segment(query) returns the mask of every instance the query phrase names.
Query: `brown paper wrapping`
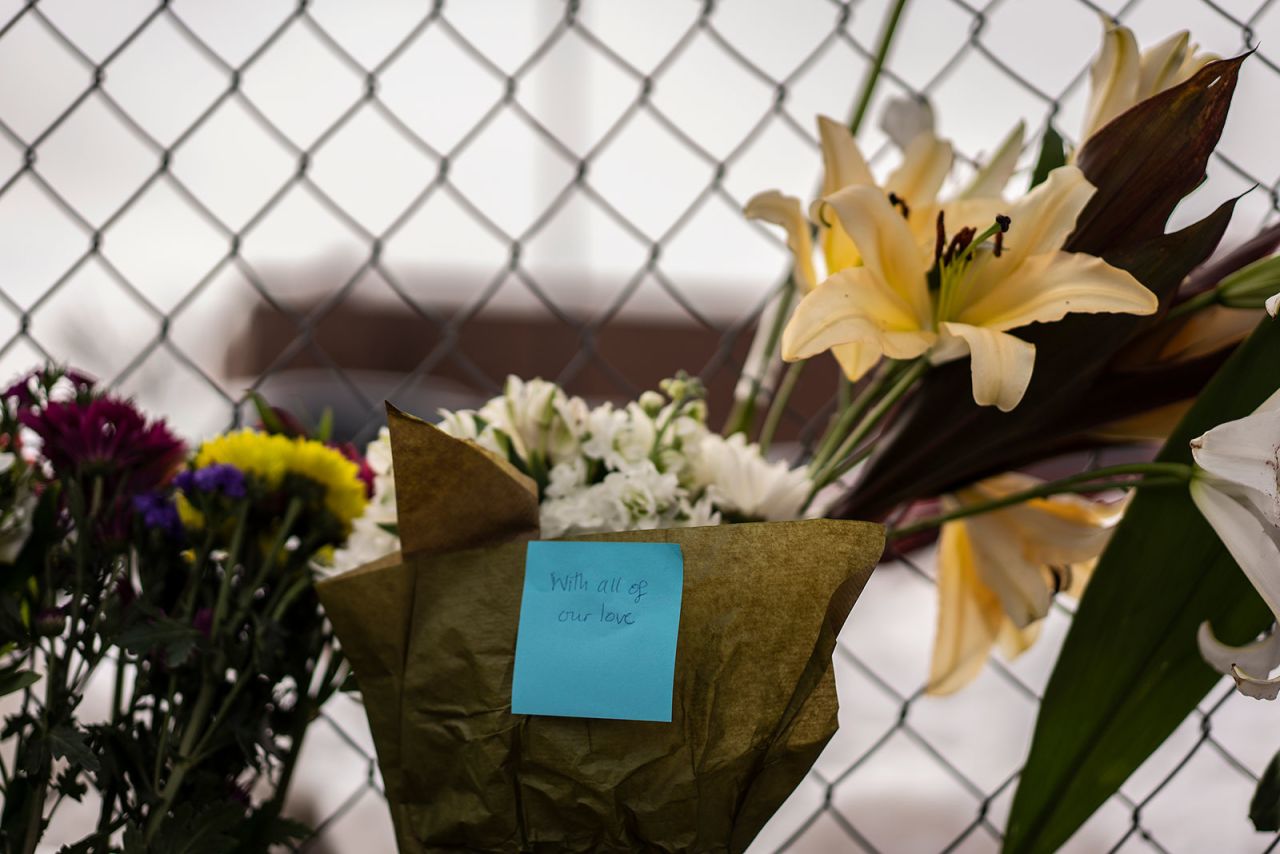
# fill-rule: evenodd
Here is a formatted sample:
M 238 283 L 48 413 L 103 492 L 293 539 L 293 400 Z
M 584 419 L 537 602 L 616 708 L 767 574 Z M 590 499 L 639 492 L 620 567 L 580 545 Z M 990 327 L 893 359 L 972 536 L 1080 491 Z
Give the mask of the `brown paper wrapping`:
M 837 703 L 831 660 L 838 632 L 880 556 L 885 539 L 879 525 L 828 519 L 589 535 L 570 539 L 679 543 L 685 563 L 671 723 L 512 715 L 509 710 L 526 541 L 538 537 L 538 504 L 535 486 L 505 461 L 388 406 L 403 552 L 320 583 L 317 588 L 362 691 L 402 854 L 433 851 L 742 851 L 803 778 L 837 727 Z

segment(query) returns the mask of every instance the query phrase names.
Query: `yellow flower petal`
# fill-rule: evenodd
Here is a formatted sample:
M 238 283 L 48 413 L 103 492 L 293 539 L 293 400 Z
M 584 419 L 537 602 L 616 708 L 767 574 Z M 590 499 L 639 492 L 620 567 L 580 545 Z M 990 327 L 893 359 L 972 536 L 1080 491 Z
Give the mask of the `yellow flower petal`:
M 1019 328 L 1034 322 L 1054 322 L 1071 313 L 1125 313 L 1148 316 L 1158 309 L 1157 297 L 1126 271 L 1110 265 L 1101 259 L 1084 253 L 1051 252 L 1028 259 L 1004 276 L 990 283 L 981 297 L 966 293 L 958 311 L 953 312 L 952 320 L 1001 331 Z M 989 257 L 987 268 L 993 270 L 1007 259 Z
M 950 523 L 942 527 L 938 551 L 938 581 L 939 611 L 927 693 L 935 695 L 951 694 L 967 685 L 981 670 L 992 647 L 1006 620 L 998 598 L 979 580 L 975 566 L 972 542 L 964 523 Z
M 942 323 L 945 333 L 963 341 L 971 355 L 971 370 L 974 400 L 980 405 L 994 405 L 1004 412 L 1011 411 L 1021 400 L 1029 383 L 1034 366 L 1035 346 L 1006 333 L 961 323 Z
M 834 356 L 848 380 L 854 382 L 860 379 L 880 361 L 882 353 L 879 348 L 858 342 L 851 342 L 842 344 L 834 345 L 831 349 Z
M 787 244 L 795 260 L 795 273 L 797 285 L 806 293 L 816 287 L 817 279 L 813 264 L 813 249 L 809 223 L 805 217 L 799 199 L 773 190 L 758 194 L 748 201 L 743 213 L 749 218 L 759 219 L 781 227 L 786 231 Z
M 819 116 L 817 120 L 824 168 L 824 175 L 821 195 L 825 196 L 847 187 L 857 185 L 875 185 L 875 180 L 848 127 L 843 124 L 825 116 Z
M 1178 78 L 1187 57 L 1190 35 L 1188 31 L 1184 30 L 1170 36 L 1161 42 L 1143 52 L 1140 58 L 1140 71 L 1139 80 L 1136 90 L 1136 100 L 1144 100 L 1179 82 Z
M 1140 55 L 1134 34 L 1126 27 L 1111 24 L 1107 19 L 1103 18 L 1106 29 L 1101 52 L 1090 68 L 1090 100 L 1081 137 L 1082 143 L 1117 116 L 1136 103 L 1140 76 Z
M 866 266 L 844 270 L 829 278 L 801 300 L 783 332 L 782 341 L 783 358 L 790 361 L 807 358 L 837 346 L 854 343 L 870 350 L 852 355 L 852 363 L 860 368 L 872 359 L 871 353 L 897 358 L 913 358 L 926 352 L 936 339 L 934 334 L 920 330 L 908 305 Z
M 916 136 L 905 149 L 903 163 L 887 177 L 884 187 L 885 191 L 896 194 L 910 207 L 922 207 L 934 202 L 953 164 L 953 151 L 950 143 L 938 138 L 931 133 L 923 133 Z
M 1006 212 L 1011 220 L 1010 231 L 1004 236 L 1004 251 L 999 259 L 991 259 L 1007 269 L 1016 266 L 1028 257 L 1061 249 L 1066 239 L 1074 229 L 1080 214 L 1096 190 L 1076 166 L 1064 166 L 1050 172 L 1045 181 L 1011 204 Z M 991 223 L 969 223 L 983 229 Z
M 930 328 L 932 309 L 926 281 L 926 273 L 931 261 L 926 258 L 910 228 L 898 209 L 891 205 L 883 192 L 874 187 L 848 187 L 825 199 L 860 252 L 864 266 L 881 282 L 893 290 L 910 309 L 918 329 Z

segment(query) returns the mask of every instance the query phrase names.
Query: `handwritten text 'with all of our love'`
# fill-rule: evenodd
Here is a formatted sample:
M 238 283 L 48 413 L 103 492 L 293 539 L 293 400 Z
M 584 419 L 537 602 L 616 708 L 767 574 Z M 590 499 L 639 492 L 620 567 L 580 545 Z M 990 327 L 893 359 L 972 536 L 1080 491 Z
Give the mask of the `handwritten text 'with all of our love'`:
M 575 594 L 597 594 L 609 597 L 625 596 L 624 601 L 631 605 L 639 605 L 648 593 L 649 582 L 643 579 L 627 583 L 623 576 L 615 576 L 597 581 L 593 586 L 582 572 L 563 574 L 550 572 L 551 591 Z M 621 626 L 634 625 L 637 617 L 636 611 L 615 607 L 609 601 L 601 600 L 598 608 L 594 607 L 585 610 L 581 607 L 561 609 L 556 616 L 559 623 L 584 623 L 594 621 Z

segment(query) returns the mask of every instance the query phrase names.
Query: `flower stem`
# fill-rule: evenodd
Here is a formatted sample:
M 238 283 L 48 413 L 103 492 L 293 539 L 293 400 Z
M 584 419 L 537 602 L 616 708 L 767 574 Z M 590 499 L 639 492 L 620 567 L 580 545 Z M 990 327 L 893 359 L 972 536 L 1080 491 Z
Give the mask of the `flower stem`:
M 762 455 L 767 452 L 772 442 L 789 399 L 807 362 L 803 361 L 790 363 L 787 371 L 774 396 L 760 434 L 759 444 Z
M 842 407 L 839 414 L 825 434 L 810 463 L 810 471 L 815 474 L 826 466 L 842 439 L 873 403 L 880 392 L 896 373 L 900 366 L 897 362 L 886 362 L 880 366 L 864 388 L 852 401 Z
M 897 0 L 885 21 L 881 31 L 879 42 L 872 66 L 864 83 L 850 123 L 850 131 L 856 135 L 867 112 L 877 84 L 882 74 L 888 53 L 907 0 Z
M 1087 494 L 1115 488 L 1144 488 L 1185 484 L 1191 480 L 1193 468 L 1180 463 L 1152 463 L 1126 464 L 1102 468 L 1061 479 L 986 502 L 966 505 L 957 509 L 890 530 L 887 535 L 890 540 L 928 530 L 949 522 L 1002 509 L 1032 500 L 1060 494 Z M 1115 482 L 1113 478 L 1140 475 L 1138 480 Z
M 817 470 L 813 478 L 814 485 L 806 506 L 821 488 L 834 480 L 836 473 L 862 442 L 901 398 L 907 394 L 928 369 L 929 365 L 927 357 L 921 357 L 910 363 L 908 367 L 897 374 L 893 385 L 884 394 L 853 431 L 848 434 L 821 469 Z
M 770 364 L 775 356 L 785 323 L 788 318 L 797 288 L 793 271 L 762 313 L 762 320 L 772 307 L 776 309 L 767 326 L 758 326 L 750 349 L 754 352 L 761 334 L 767 334 L 756 365 L 745 365 L 743 369 L 752 371 L 749 390 L 746 395 L 737 399 L 722 433 L 727 437 L 739 432 L 749 433 L 754 423 L 757 405 Z M 748 363 L 751 359 L 751 352 L 748 353 Z

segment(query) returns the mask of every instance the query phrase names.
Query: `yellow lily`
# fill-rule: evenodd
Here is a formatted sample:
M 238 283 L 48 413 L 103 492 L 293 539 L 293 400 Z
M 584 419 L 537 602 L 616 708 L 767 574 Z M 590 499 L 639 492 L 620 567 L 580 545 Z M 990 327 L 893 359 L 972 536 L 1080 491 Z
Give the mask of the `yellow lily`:
M 1145 51 L 1140 51 L 1133 33 L 1129 28 L 1114 23 L 1104 16 L 1104 32 L 1102 49 L 1090 68 L 1090 95 L 1084 126 L 1080 137 L 1081 145 L 1112 120 L 1140 102 L 1187 80 L 1208 63 L 1219 58 L 1212 54 L 1199 52 L 1187 31 L 1180 31 Z
M 824 169 L 821 196 L 811 211 L 822 250 L 825 276 L 862 264 L 862 255 L 841 223 L 823 215 L 821 199 L 848 187 L 871 187 L 891 198 L 924 246 L 932 243 L 938 207 L 938 193 L 951 169 L 954 157 L 951 144 L 939 138 L 933 130 L 932 117 L 926 106 L 909 120 L 914 132 L 902 147 L 904 161 L 879 185 L 850 130 L 841 123 L 821 115 L 817 121 Z M 755 195 L 745 206 L 745 216 L 782 227 L 787 235 L 787 244 L 795 260 L 794 279 L 802 296 L 814 290 L 822 279 L 814 263 L 813 229 L 799 198 L 771 190 Z M 1024 124 L 1018 123 L 961 194 L 946 207 L 963 206 L 970 210 L 995 213 L 998 197 L 1014 171 L 1023 140 Z M 849 376 L 861 376 L 878 361 L 878 355 L 857 344 L 833 346 L 833 353 Z M 889 108 L 899 114 L 912 111 L 915 102 L 898 102 Z
M 1069 494 L 1030 501 L 943 525 L 938 548 L 939 613 L 927 693 L 939 695 L 953 693 L 966 685 L 980 672 L 992 648 L 998 644 L 1008 658 L 1015 658 L 1034 643 L 1056 592 L 1079 596 L 1124 507 L 1122 502 L 1106 505 Z M 946 510 L 993 501 L 1040 485 L 1039 479 L 1011 472 L 982 482 L 943 499 Z
M 910 359 L 926 354 L 936 364 L 971 355 L 974 401 L 1009 411 L 1019 403 L 1029 383 L 1035 361 L 1035 346 L 1007 333 L 1032 323 L 1057 321 L 1070 313 L 1116 312 L 1144 315 L 1157 311 L 1157 298 L 1127 272 L 1089 255 L 1060 249 L 1094 190 L 1078 169 L 1067 165 L 1053 171 L 1042 184 L 1007 208 L 1009 214 L 977 234 L 988 223 L 964 218 L 971 210 L 944 211 L 936 219 L 936 239 L 931 258 L 897 208 L 876 188 L 858 185 L 840 190 L 824 200 L 861 253 L 863 264 L 836 272 L 801 300 L 782 334 L 783 359 L 793 362 L 836 347 L 857 347 L 858 360 L 841 362 L 850 380 L 856 380 L 881 358 Z M 948 244 L 945 228 L 959 224 Z M 954 212 L 959 223 L 945 221 Z

